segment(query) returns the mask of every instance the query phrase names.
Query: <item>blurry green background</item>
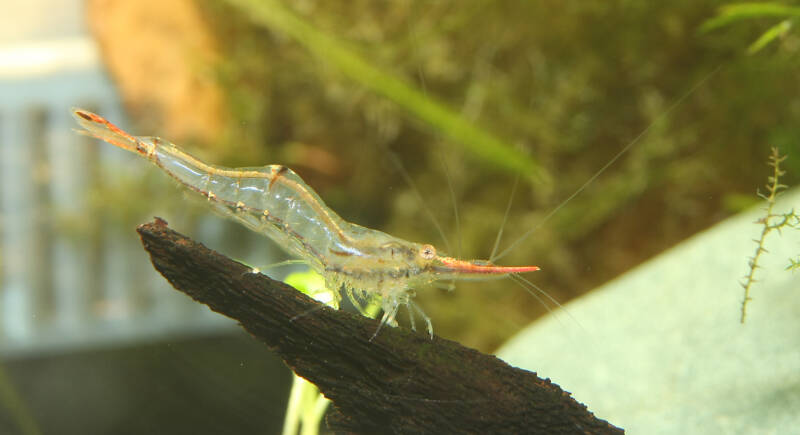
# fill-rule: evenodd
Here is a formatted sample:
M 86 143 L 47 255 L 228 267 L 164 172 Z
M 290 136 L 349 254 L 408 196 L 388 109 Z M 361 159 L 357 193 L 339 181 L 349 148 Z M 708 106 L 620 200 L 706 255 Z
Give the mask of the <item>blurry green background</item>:
M 132 134 L 160 136 L 211 162 L 228 166 L 287 165 L 300 174 L 336 212 L 349 221 L 414 241 L 431 243 L 453 256 L 488 259 L 502 227 L 501 253 L 526 234 L 498 263 L 504 265 L 539 265 L 543 270 L 525 277 L 564 304 L 714 223 L 757 204 L 756 189 L 766 183 L 770 145 L 787 155 L 785 184 L 797 184 L 799 167 L 798 144 L 800 40 L 783 13 L 743 19 L 704 32 L 699 29 L 727 3 L 716 1 L 645 2 L 617 0 L 507 2 L 483 0 L 300 1 L 256 0 L 86 0 L 86 27 L 99 46 L 104 65 L 122 99 L 128 120 L 119 119 Z M 8 361 L 8 373 L 45 427 L 77 413 L 58 404 L 64 393 L 54 392 L 56 403 L 40 403 L 49 390 L 36 383 L 48 371 L 58 378 L 83 379 L 94 374 L 77 374 L 84 365 L 116 367 L 98 389 L 122 401 L 107 422 L 92 420 L 98 433 L 127 421 L 155 422 L 160 413 L 189 415 L 198 409 L 180 409 L 179 399 L 165 404 L 169 411 L 145 406 L 154 391 L 113 385 L 121 375 L 137 387 L 138 379 L 164 376 L 172 393 L 157 394 L 159 402 L 179 396 L 207 398 L 214 393 L 191 388 L 210 379 L 211 387 L 227 385 L 232 360 L 259 373 L 261 367 L 280 365 L 244 334 L 234 339 L 207 337 L 159 345 Z M 172 227 L 247 263 L 261 265 L 247 253 L 271 241 L 242 229 L 224 231 L 225 243 L 200 237 L 210 210 L 202 201 L 188 201 L 167 177 L 141 162 L 124 161 L 131 171 L 105 166 L 79 214 L 52 214 L 53 233 L 93 244 L 92 228 L 99 223 L 114 229 L 116 239 L 136 242 L 134 227 L 157 215 L 167 218 Z M 439 335 L 489 353 L 549 309 L 510 280 L 456 283 L 455 292 L 434 288 L 417 289 L 417 300 Z M 251 372 L 230 379 L 245 386 L 246 398 L 235 385 L 222 400 L 230 409 L 218 410 L 251 432 L 266 420 L 278 426 L 282 405 L 266 404 L 266 395 L 285 396 L 288 378 L 264 378 L 247 390 Z M 782 23 L 778 37 L 750 55 L 747 48 L 771 27 Z M 188 361 L 202 361 L 205 368 L 191 369 L 185 383 L 179 376 Z M 220 362 L 204 354 L 209 349 L 229 349 Z M 594 180 L 593 176 L 631 144 L 628 150 Z M 58 14 L 40 11 L 43 28 Z M 170 366 L 149 366 L 149 355 L 159 362 L 178 360 Z M 747 250 L 735 275 L 746 273 Z M 52 0 L 52 9 L 78 1 Z M 513 202 L 504 226 L 504 213 L 513 192 Z M 591 180 L 579 196 L 566 200 Z
M 500 246 L 506 247 L 533 227 L 535 232 L 500 262 L 504 264 L 538 264 L 543 270 L 527 277 L 561 302 L 574 298 L 705 227 L 756 203 L 755 189 L 766 181 L 769 145 L 789 154 L 787 184 L 797 180 L 798 56 L 798 37 L 791 32 L 752 57 L 744 51 L 776 18 L 751 19 L 705 33 L 698 29 L 724 2 L 590 2 L 401 1 L 301 2 L 200 0 L 190 3 L 196 17 L 193 25 L 175 29 L 163 23 L 178 20 L 162 13 L 154 25 L 137 21 L 136 36 L 120 31 L 131 14 L 90 13 L 94 26 L 119 87 L 137 90 L 124 93 L 129 113 L 143 125 L 134 132 L 161 135 L 192 150 L 202 149 L 210 160 L 231 166 L 283 163 L 295 169 L 345 219 L 411 240 L 430 242 L 449 253 L 472 258 L 489 257 L 516 177 L 522 173 Z M 458 284 L 455 292 L 421 288 L 417 298 L 441 335 L 487 351 L 547 310 L 515 284 L 505 280 Z M 217 94 L 212 105 L 195 103 L 213 92 L 194 93 L 180 106 L 174 94 L 152 91 L 143 96 L 146 84 L 168 79 L 171 61 L 188 65 L 181 80 L 203 84 Z M 641 133 L 643 137 L 581 193 L 544 222 L 544 218 Z M 420 192 L 420 202 L 390 156 L 395 155 Z M 435 215 L 448 241 L 444 241 L 428 214 Z M 193 41 L 174 51 L 172 39 Z M 538 170 L 518 169 L 527 158 Z M 490 159 L 481 149 L 497 145 L 489 154 L 503 156 Z M 199 133 L 194 125 L 215 126 Z M 169 190 L 168 201 L 181 201 Z

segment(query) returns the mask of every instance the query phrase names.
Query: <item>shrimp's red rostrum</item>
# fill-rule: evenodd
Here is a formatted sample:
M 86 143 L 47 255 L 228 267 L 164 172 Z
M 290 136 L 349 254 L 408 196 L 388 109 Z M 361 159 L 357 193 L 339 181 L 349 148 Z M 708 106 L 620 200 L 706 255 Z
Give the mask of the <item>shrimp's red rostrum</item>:
M 293 170 L 281 165 L 246 168 L 227 168 L 204 163 L 169 142 L 156 137 L 139 137 L 130 135 L 100 116 L 81 109 L 73 109 L 73 115 L 85 131 L 81 132 L 100 139 L 146 158 L 187 188 L 204 196 L 225 214 L 255 231 L 267 235 L 286 250 L 302 259 L 325 278 L 327 286 L 338 296 L 341 290 L 360 308 L 360 300 L 376 295 L 380 297 L 384 313 L 380 323 L 396 326 L 395 316 L 401 304 L 412 307 L 424 317 L 432 336 L 431 321 L 412 303 L 413 289 L 438 280 L 463 278 L 469 276 L 514 274 L 538 270 L 537 266 L 503 267 L 479 260 L 465 261 L 438 254 L 432 245 L 409 242 L 378 231 L 347 222 L 326 206 L 316 193 Z

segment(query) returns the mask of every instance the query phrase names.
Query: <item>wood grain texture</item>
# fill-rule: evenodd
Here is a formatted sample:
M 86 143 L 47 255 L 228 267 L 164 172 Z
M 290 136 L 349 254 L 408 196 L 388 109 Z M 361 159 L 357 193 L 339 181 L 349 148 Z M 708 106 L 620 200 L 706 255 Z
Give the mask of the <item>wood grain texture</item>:
M 559 434 L 618 434 L 624 431 L 596 417 L 557 385 L 530 372 L 510 366 L 497 358 L 462 346 L 454 342 L 401 328 L 383 328 L 374 340 L 370 340 L 378 325 L 377 321 L 353 314 L 328 308 L 288 286 L 263 275 L 249 273 L 250 269 L 168 228 L 165 221 L 158 219 L 137 229 L 155 267 L 175 288 L 215 311 L 239 321 L 244 328 L 278 354 L 294 372 L 315 384 L 335 405 L 326 419 L 330 429 L 345 433 L 526 433 Z

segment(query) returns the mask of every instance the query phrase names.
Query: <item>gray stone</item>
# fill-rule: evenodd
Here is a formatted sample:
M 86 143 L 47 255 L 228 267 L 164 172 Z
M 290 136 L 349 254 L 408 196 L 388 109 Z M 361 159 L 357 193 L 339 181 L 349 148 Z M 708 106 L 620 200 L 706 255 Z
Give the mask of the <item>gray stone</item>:
M 669 250 L 611 282 L 566 305 L 564 309 L 529 326 L 500 349 L 497 355 L 511 364 L 537 372 L 541 377 L 548 377 L 586 404 L 596 415 L 632 433 L 662 434 L 693 433 L 758 434 L 800 433 L 800 293 L 798 275 L 784 269 L 800 252 L 800 231 L 790 229 L 769 234 L 765 246 L 769 252 L 761 256 L 762 269 L 757 272 L 758 283 L 753 287 L 745 325 L 739 322 L 743 290 L 739 284 L 748 269 L 748 259 L 754 252 L 761 227 L 753 223 L 765 213 L 759 208 L 727 220 Z M 783 194 L 775 210 L 783 213 L 800 204 L 800 189 Z

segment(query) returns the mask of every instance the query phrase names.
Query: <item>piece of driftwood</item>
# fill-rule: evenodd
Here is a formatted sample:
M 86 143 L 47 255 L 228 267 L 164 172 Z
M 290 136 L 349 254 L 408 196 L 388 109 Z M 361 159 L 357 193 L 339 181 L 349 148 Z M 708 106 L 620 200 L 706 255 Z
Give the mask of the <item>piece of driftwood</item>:
M 150 253 L 153 265 L 178 290 L 218 312 L 239 321 L 245 329 L 277 353 L 294 372 L 315 384 L 334 405 L 326 420 L 332 430 L 347 433 L 531 433 L 554 434 L 618 434 L 624 431 L 596 417 L 557 385 L 531 372 L 510 366 L 497 358 L 437 337 L 431 340 L 427 333 L 386 327 L 370 342 L 379 322 L 359 315 L 330 309 L 281 282 L 251 272 L 248 267 L 230 259 L 170 229 L 162 219 L 137 227 L 145 248 Z

